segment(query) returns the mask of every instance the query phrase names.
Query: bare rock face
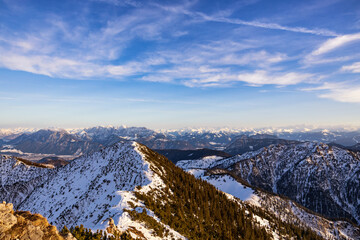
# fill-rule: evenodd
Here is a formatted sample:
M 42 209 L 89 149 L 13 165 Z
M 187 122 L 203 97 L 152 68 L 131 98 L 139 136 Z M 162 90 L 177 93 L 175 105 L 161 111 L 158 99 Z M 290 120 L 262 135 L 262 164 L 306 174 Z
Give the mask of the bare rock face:
M 107 233 L 113 234 L 115 235 L 116 233 L 120 233 L 120 232 L 116 226 L 113 219 L 111 217 L 109 220 L 109 224 L 108 222 L 109 226 L 106 229 Z
M 58 232 L 56 227 L 49 224 L 46 218 L 45 218 L 39 214 L 32 214 L 27 211 L 18 211 L 14 212 L 13 205 L 9 203 L 4 202 L 0 204 L 0 239 L 3 240 L 19 239 L 26 240 L 62 240 L 64 239 Z M 64 238 L 67 239 L 72 239 L 70 238 Z
M 11 227 L 17 223 L 17 218 L 12 214 L 14 213 L 12 204 L 3 202 L 4 203 L 0 204 L 0 233 L 6 232 L 7 230 L 11 229 Z

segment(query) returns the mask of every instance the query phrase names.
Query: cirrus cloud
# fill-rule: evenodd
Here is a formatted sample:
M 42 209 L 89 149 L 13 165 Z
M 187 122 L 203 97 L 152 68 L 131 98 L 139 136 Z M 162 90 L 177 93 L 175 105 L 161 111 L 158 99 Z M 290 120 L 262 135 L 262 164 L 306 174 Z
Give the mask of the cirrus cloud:
M 360 73 L 360 62 L 356 62 L 350 65 L 343 66 L 341 69 L 343 71 L 348 71 L 354 73 Z
M 191 87 L 204 87 L 225 86 L 229 86 L 234 84 L 237 82 L 242 82 L 247 84 L 247 85 L 256 87 L 266 85 L 286 86 L 291 85 L 295 85 L 301 83 L 310 83 L 316 81 L 313 74 L 306 73 L 290 72 L 280 73 L 274 73 L 263 70 L 256 70 L 258 71 L 235 74 L 220 74 L 220 73 L 209 76 L 205 76 L 204 78 L 191 79 L 187 81 L 185 81 L 185 85 Z
M 316 92 L 318 96 L 318 97 L 323 98 L 331 99 L 338 102 L 351 103 L 360 103 L 360 85 L 356 83 L 352 82 L 324 82 L 321 86 L 303 89 L 301 90 L 305 91 L 309 91 Z
M 312 52 L 312 55 L 316 56 L 324 54 L 334 50 L 352 42 L 360 40 L 360 33 L 358 33 L 354 34 L 342 35 L 328 40 L 321 44 L 319 48 Z

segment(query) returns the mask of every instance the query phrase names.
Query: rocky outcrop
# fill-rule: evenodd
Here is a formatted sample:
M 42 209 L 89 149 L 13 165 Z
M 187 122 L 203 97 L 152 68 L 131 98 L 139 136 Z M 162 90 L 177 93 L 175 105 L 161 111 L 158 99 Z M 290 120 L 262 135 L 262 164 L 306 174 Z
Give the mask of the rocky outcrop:
M 108 223 L 109 225 L 106 229 L 107 233 L 115 235 L 116 234 L 120 234 L 120 232 L 116 226 L 113 219 L 111 218 L 110 218 Z
M 0 204 L 0 233 L 3 233 L 7 231 L 13 227 L 17 222 L 17 218 L 13 215 L 13 205 L 9 203 L 8 203 L 4 202 Z M 1 238 L 1 234 L 0 236 Z
M 0 204 L 0 240 L 10 240 L 14 239 L 31 240 L 70 240 L 75 239 L 70 235 L 65 237 L 61 236 L 56 227 L 49 224 L 46 218 L 45 218 L 39 214 L 32 214 L 27 211 L 13 211 L 13 204 L 4 202 Z

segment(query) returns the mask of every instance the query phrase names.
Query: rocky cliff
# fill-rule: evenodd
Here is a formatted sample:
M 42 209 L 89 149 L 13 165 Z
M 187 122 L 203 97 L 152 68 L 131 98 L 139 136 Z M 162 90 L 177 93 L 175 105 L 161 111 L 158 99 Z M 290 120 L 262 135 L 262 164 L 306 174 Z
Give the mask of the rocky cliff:
M 33 214 L 27 211 L 13 211 L 13 204 L 4 202 L 0 204 L 0 240 L 11 240 L 15 239 L 30 240 L 75 240 L 71 234 L 64 236 L 60 235 L 60 234 L 55 226 L 49 224 L 46 218 L 39 214 Z

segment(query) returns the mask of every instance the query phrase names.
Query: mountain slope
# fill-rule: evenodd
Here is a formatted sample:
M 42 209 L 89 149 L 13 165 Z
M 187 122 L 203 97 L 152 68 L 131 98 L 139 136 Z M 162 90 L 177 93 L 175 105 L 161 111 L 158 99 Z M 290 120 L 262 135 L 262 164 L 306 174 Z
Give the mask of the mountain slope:
M 46 157 L 41 159 L 35 162 L 38 162 L 36 163 L 51 165 L 55 167 L 58 167 L 67 165 L 70 162 L 68 161 L 67 161 L 61 158 L 57 157 Z
M 34 189 L 17 208 L 40 213 L 60 229 L 64 225 L 71 226 L 83 224 L 86 228 L 106 230 L 112 222 L 122 231 L 128 230 L 133 236 L 145 239 L 182 239 L 186 238 L 195 239 L 269 239 L 273 236 L 281 235 L 287 238 L 301 235 L 303 239 L 321 239 L 314 232 L 282 221 L 269 215 L 265 210 L 245 205 L 233 198 L 217 190 L 213 186 L 186 173 L 162 156 L 142 145 L 134 142 L 121 142 L 98 152 L 81 157 L 72 161 L 66 166 L 54 169 L 45 181 Z
M 33 190 L 48 180 L 52 175 L 54 173 L 53 166 L 47 165 L 38 164 L 15 157 L 3 156 L 0 155 L 1 162 L 0 193 L 0 200 L 13 203 L 16 208 L 27 196 L 33 192 Z
M 263 191 L 259 188 L 255 188 L 249 185 L 243 180 L 238 178 L 232 173 L 226 170 L 222 170 L 218 168 L 212 169 L 208 167 L 213 163 L 205 159 L 201 159 L 197 160 L 184 160 L 177 163 L 177 165 L 182 167 L 187 171 L 191 173 L 198 178 L 203 179 L 215 186 L 219 189 L 243 201 L 247 204 L 265 209 L 275 216 L 287 222 L 300 226 L 309 228 L 316 232 L 324 238 L 329 240 L 340 239 L 360 239 L 360 228 L 346 221 L 336 220 L 338 221 L 333 221 L 326 219 L 294 202 L 289 199 Z
M 356 153 L 333 146 L 333 147 L 320 143 L 309 143 L 304 143 L 288 145 L 273 145 L 258 151 L 241 155 L 214 163 L 211 167 L 214 167 L 227 170 L 246 181 L 252 185 L 268 191 L 286 196 L 293 200 L 314 211 L 331 218 L 345 218 L 358 223 L 360 222 L 360 154 Z
M 8 142 L 8 144 L 17 147 L 15 148 L 23 152 L 48 154 L 67 155 L 71 155 L 84 153 L 96 150 L 98 150 L 103 146 L 100 144 L 95 142 L 82 140 L 75 136 L 65 131 L 40 130 L 30 134 L 24 134 Z
M 241 154 L 250 151 L 255 151 L 264 147 L 266 147 L 273 144 L 292 144 L 297 143 L 297 141 L 280 139 L 274 136 L 270 135 L 263 134 L 259 134 L 259 135 L 250 136 L 244 135 L 236 139 L 224 149 L 224 151 L 232 155 Z
M 127 227 L 141 228 L 135 224 L 126 225 L 131 220 L 128 214 L 122 210 L 128 206 L 128 202 L 133 198 L 131 191 L 134 191 L 136 186 L 160 187 L 164 184 L 153 175 L 149 169 L 149 164 L 142 159 L 141 155 L 137 152 L 135 143 L 129 142 L 124 142 L 102 150 L 93 154 L 76 159 L 64 167 L 59 168 L 56 175 L 41 187 L 37 189 L 21 204 L 20 209 L 26 209 L 35 212 L 39 211 L 57 226 L 62 226 L 66 225 L 73 226 L 83 224 L 85 227 L 93 229 L 106 229 L 109 219 L 112 218 L 120 229 Z M 150 231 L 143 231 L 144 236 L 151 236 Z M 181 236 L 178 234 L 174 233 L 174 235 Z
M 204 148 L 206 149 L 186 150 L 170 149 L 156 150 L 158 149 L 153 150 L 159 153 L 163 155 L 167 158 L 174 163 L 179 162 L 177 161 L 182 160 L 186 159 L 188 160 L 195 159 L 199 159 L 204 157 L 217 156 L 222 158 L 225 157 L 231 157 L 231 155 L 227 153 L 221 151 L 209 149 Z

